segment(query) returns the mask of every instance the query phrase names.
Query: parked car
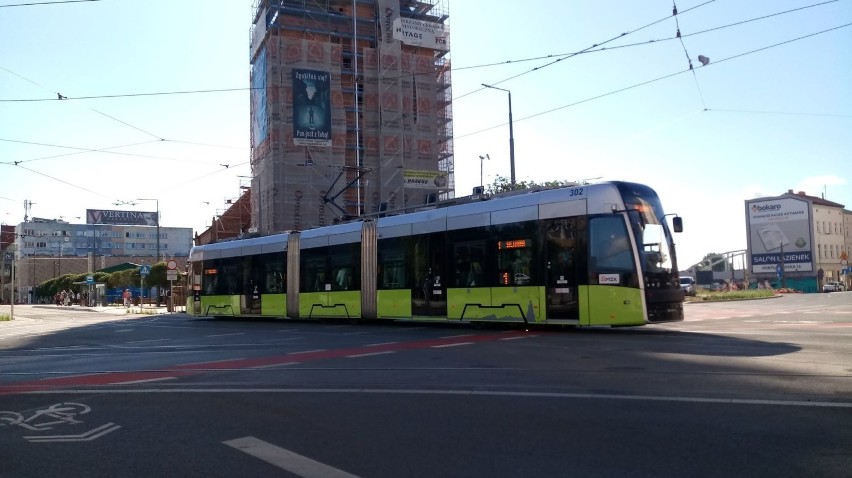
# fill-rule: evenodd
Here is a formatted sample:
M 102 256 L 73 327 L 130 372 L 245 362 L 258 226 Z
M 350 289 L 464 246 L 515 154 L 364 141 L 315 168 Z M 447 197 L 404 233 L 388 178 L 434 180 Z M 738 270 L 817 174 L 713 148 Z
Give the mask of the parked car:
M 680 287 L 684 294 L 688 296 L 696 296 L 696 282 L 694 278 L 690 276 L 680 276 Z
M 823 286 L 823 292 L 836 292 L 845 291 L 846 289 L 845 285 L 840 282 L 826 282 Z

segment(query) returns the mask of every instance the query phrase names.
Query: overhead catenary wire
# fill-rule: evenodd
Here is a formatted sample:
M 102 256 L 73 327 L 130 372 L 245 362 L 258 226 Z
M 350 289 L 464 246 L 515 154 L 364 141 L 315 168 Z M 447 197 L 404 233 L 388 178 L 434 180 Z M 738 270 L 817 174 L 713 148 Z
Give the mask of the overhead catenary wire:
M 53 0 L 55 1 L 34 2 L 26 3 L 12 4 L 0 5 L 0 8 L 15 7 L 37 6 L 50 5 L 64 4 L 77 3 L 82 3 L 97 2 L 102 0 Z
M 574 55 L 597 53 L 618 49 L 652 45 L 656 43 L 660 43 L 673 40 L 678 40 L 677 35 L 672 37 L 660 38 L 626 44 L 596 48 L 589 50 L 543 55 L 533 57 L 474 65 L 457 67 L 453 67 L 454 72 L 499 66 L 504 66 L 519 63 L 542 60 Z M 822 2 L 804 6 L 748 19 L 740 21 L 690 33 L 682 33 L 681 37 L 686 38 L 745 24 L 799 11 L 838 2 L 839 0 L 830 0 Z
M 706 112 L 727 113 L 750 114 L 781 115 L 805 116 L 824 117 L 847 118 L 852 118 L 852 114 L 837 114 L 825 113 L 803 112 L 777 111 L 744 110 L 732 109 L 708 108 Z
M 496 81 L 488 81 L 482 82 L 492 86 L 496 86 L 511 80 L 543 69 L 588 51 L 592 49 L 619 39 L 655 25 L 669 19 L 671 16 L 667 16 L 630 31 L 624 32 L 616 36 L 599 43 L 593 45 L 584 49 L 557 59 L 545 64 L 515 75 Z M 683 14 L 714 2 L 716 0 L 710 0 L 683 11 Z M 461 95 L 453 99 L 454 101 L 468 96 L 487 88 L 483 87 Z
M 136 146 L 159 143 L 159 141 L 149 141 L 96 149 L 29 141 L 0 138 L 0 142 L 5 142 L 30 145 L 74 150 L 76 152 L 57 155 L 19 160 L 0 161 L 0 165 L 14 165 L 46 159 L 85 153 L 101 153 L 144 158 L 208 165 L 207 162 L 201 161 L 140 154 L 112 151 L 110 150 Z
M 231 88 L 200 90 L 191 90 L 139 93 L 70 97 L 64 96 L 61 101 L 137 97 L 169 95 L 215 93 L 246 91 L 254 89 L 263 89 L 263 87 L 245 87 L 243 88 Z M 549 63 L 534 68 L 526 72 L 501 80 L 487 83 L 495 86 L 518 77 L 547 67 L 592 49 L 640 31 L 667 20 L 671 16 L 667 16 L 633 30 L 625 32 L 603 41 L 592 45 L 578 52 L 570 53 Z M 28 102 L 51 101 L 60 101 L 56 98 L 31 98 L 29 99 L 0 99 L 0 102 Z M 705 2 L 685 10 L 681 13 L 688 12 L 717 1 L 709 0 Z M 484 89 L 484 87 L 453 99 L 459 99 Z
M 675 20 L 677 30 L 676 35 L 680 42 L 688 62 L 689 69 L 692 73 L 703 107 L 707 109 L 706 103 L 695 71 L 693 67 L 692 61 L 682 37 L 678 17 L 678 9 L 675 1 L 673 0 L 673 16 Z
M 498 66 L 502 66 L 525 62 L 556 58 L 560 60 L 569 57 L 585 54 L 596 53 L 619 49 L 650 45 L 678 39 L 677 36 L 653 39 L 639 42 L 596 48 L 601 45 L 661 22 L 669 18 L 668 16 L 650 24 L 579 51 L 565 53 L 542 55 L 534 57 L 475 65 L 458 67 L 453 67 L 454 72 Z M 198 90 L 182 90 L 158 92 L 142 92 L 107 95 L 95 95 L 80 97 L 69 97 L 62 95 L 62 100 L 77 100 L 123 98 L 130 97 L 212 93 L 237 92 L 263 89 L 263 87 L 241 87 Z M 838 2 L 839 0 L 826 1 L 744 20 L 691 33 L 682 34 L 681 38 L 685 38 L 766 19 L 777 16 Z M 26 98 L 18 99 L 12 98 L 0 99 L 0 102 L 36 102 L 59 101 L 59 98 Z M 166 141 L 239 149 L 239 147 L 215 145 L 203 143 L 195 143 L 166 139 Z M 12 71 L 0 66 L 0 68 L 46 89 L 41 85 L 23 77 Z M 706 2 L 680 12 L 682 14 L 705 5 L 711 2 Z M 385 78 L 389 79 L 408 78 L 419 74 L 394 76 Z M 481 90 L 481 89 L 453 98 L 457 100 Z M 547 64 L 536 68 L 528 72 L 536 71 L 551 64 Z M 512 77 L 501 81 L 505 81 L 516 78 Z
M 679 75 L 691 71 L 690 69 L 686 69 L 659 77 L 605 93 L 571 103 L 546 110 L 513 120 L 515 123 L 551 113 L 557 111 L 589 102 L 643 86 Z M 721 59 L 700 68 L 705 68 L 717 65 L 724 62 L 773 48 L 833 31 L 852 26 L 852 22 L 838 26 L 769 45 Z M 505 126 L 507 122 L 492 126 L 469 133 L 454 136 L 454 139 L 458 139 L 471 136 Z

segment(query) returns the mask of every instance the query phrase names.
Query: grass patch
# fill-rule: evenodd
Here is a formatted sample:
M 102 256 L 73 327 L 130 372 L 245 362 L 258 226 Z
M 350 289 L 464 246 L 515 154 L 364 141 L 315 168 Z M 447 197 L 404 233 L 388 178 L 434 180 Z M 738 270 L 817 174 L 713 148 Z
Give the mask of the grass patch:
M 11 315 L 7 314 L 0 314 L 0 321 L 11 321 L 12 319 Z
M 776 291 L 769 289 L 750 289 L 748 290 L 726 291 L 711 291 L 699 290 L 695 296 L 686 298 L 686 302 L 713 301 L 755 299 L 766 298 L 776 296 Z

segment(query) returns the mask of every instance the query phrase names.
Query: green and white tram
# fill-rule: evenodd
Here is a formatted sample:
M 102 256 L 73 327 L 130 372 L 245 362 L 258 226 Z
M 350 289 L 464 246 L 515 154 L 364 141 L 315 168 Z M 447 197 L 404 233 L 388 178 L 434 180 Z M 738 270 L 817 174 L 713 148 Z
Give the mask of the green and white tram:
M 195 246 L 190 253 L 191 293 L 186 310 L 195 315 L 324 319 L 332 318 L 480 322 L 509 322 L 587 326 L 633 326 L 683 320 L 683 294 L 680 288 L 673 237 L 657 194 L 646 185 L 622 181 L 523 192 L 461 204 L 432 204 L 429 209 L 294 232 Z M 674 231 L 682 230 L 680 217 L 672 218 Z

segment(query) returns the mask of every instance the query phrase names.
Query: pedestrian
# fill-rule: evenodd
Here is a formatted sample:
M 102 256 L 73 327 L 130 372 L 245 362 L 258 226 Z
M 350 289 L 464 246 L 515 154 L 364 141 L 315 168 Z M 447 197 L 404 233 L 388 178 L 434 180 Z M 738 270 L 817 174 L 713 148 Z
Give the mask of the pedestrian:
M 130 289 L 125 289 L 123 295 L 122 294 L 124 305 L 127 308 L 131 307 L 130 306 L 132 297 L 132 293 L 128 290 Z

